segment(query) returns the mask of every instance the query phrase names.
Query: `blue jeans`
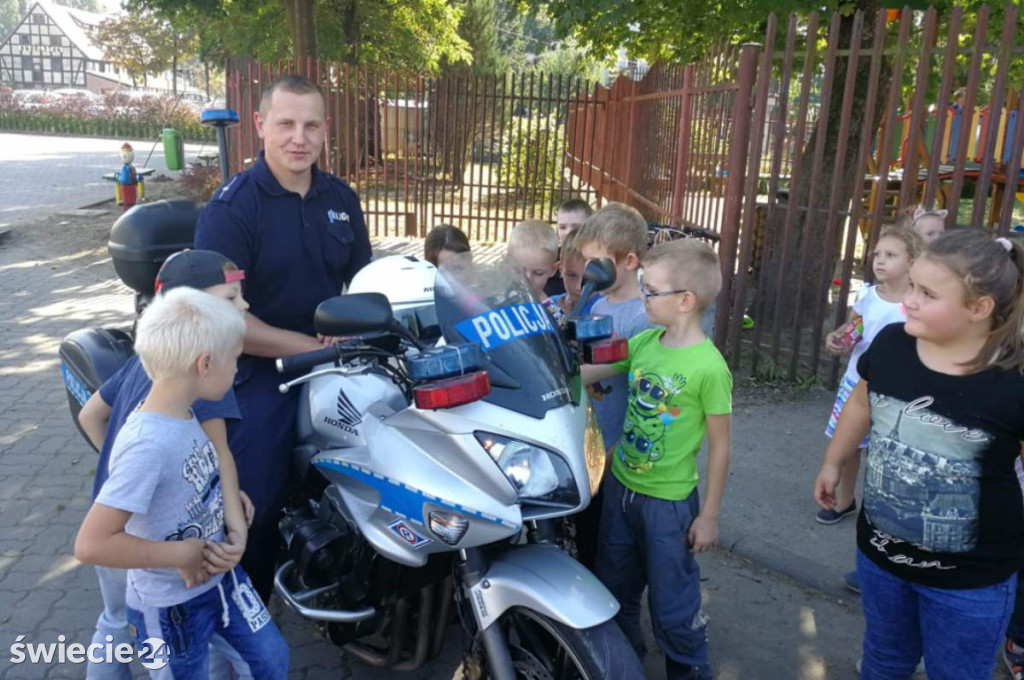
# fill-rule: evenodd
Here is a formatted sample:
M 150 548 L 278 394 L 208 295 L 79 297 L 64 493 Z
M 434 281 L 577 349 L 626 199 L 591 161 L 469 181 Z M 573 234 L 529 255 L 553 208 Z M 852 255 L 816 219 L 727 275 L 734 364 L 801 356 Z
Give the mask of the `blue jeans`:
M 126 616 L 125 593 L 127 577 L 127 570 L 102 567 L 96 567 L 103 607 L 102 611 L 97 621 L 96 628 L 91 644 L 116 646 L 125 643 L 131 644 L 133 641 L 129 633 Z M 132 667 L 115 661 L 109 664 L 89 661 L 86 672 L 86 680 L 132 680 Z M 106 640 L 107 635 L 113 639 L 109 644 Z
M 168 607 L 146 607 L 139 611 L 129 606 L 127 610 L 128 621 L 135 629 L 136 647 L 141 650 L 147 638 L 158 638 L 165 643 L 164 649 L 151 656 L 155 659 L 168 659 L 168 663 L 160 669 L 150 671 L 150 677 L 156 680 L 204 680 L 209 676 L 210 646 L 225 644 L 238 653 L 244 672 L 256 680 L 285 680 L 288 676 L 289 648 L 242 568 L 237 566 L 233 573 L 225 574 L 217 586 L 184 603 Z
M 1011 638 L 1019 646 L 1024 646 L 1024 571 L 1020 571 L 1017 576 L 1017 584 L 1014 610 L 1007 631 L 1007 637 Z
M 957 590 L 921 586 L 886 572 L 858 550 L 857 567 L 861 585 L 861 598 L 866 624 L 861 671 L 861 680 L 899 680 L 910 678 L 923 653 L 928 680 L 958 680 L 991 678 L 995 662 L 1014 604 L 1017 575 L 997 585 L 973 589 Z
M 604 496 L 598 545 L 596 574 L 622 606 L 615 619 L 641 657 L 645 651 L 640 620 L 642 593 L 646 585 L 655 638 L 670 661 L 694 667 L 707 666 L 709 659 L 706 625 L 708 619 L 701 609 L 700 578 L 699 566 L 688 546 L 688 531 L 700 508 L 697 489 L 684 501 L 667 501 L 643 495 L 627 489 L 610 473 L 604 481 Z
M 126 602 L 127 570 L 96 566 L 96 570 L 104 609 L 98 618 L 92 644 L 105 645 L 107 635 L 112 637 L 110 645 L 114 647 L 123 643 L 132 644 L 133 640 L 128 630 Z M 246 671 L 237 652 L 225 643 L 214 639 L 211 643 L 210 678 L 214 680 L 226 680 L 233 677 L 237 680 L 252 680 Z M 129 680 L 133 677 L 131 665 L 117 662 L 109 663 L 94 663 L 90 661 L 87 667 L 86 680 Z

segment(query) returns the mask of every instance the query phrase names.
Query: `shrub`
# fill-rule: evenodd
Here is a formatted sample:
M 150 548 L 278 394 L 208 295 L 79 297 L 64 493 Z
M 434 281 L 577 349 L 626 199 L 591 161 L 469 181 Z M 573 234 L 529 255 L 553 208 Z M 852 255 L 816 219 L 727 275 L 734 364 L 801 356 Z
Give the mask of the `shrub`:
M 221 177 L 219 168 L 206 166 L 195 163 L 182 170 L 180 181 L 180 186 L 187 196 L 198 202 L 204 203 L 210 200 L 215 192 L 221 185 Z
M 202 125 L 199 116 L 193 109 L 169 95 L 162 96 L 150 95 L 136 98 L 120 92 L 106 94 L 101 104 L 83 109 L 81 103 L 69 98 L 47 98 L 37 107 L 28 108 L 15 98 L 10 86 L 0 86 L 0 129 L 30 132 L 55 133 L 128 138 L 156 138 L 164 127 L 172 127 L 178 130 L 187 142 L 216 141 L 215 130 Z
M 521 198 L 527 196 L 532 189 L 539 187 L 544 188 L 559 187 L 563 179 L 563 157 L 564 141 L 561 128 L 555 115 L 536 114 L 532 116 L 515 116 L 504 135 L 502 142 L 502 156 L 499 172 L 500 181 L 513 187 Z M 552 194 L 539 190 L 536 194 L 538 200 Z

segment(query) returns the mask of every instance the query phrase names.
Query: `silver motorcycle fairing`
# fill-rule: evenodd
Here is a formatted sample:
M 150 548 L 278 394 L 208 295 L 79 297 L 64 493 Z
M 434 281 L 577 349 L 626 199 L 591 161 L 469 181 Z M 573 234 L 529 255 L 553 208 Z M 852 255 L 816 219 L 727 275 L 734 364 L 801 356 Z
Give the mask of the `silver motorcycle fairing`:
M 323 451 L 313 456 L 312 463 L 332 484 L 328 493 L 376 551 L 394 561 L 412 567 L 422 567 L 430 554 L 490 544 L 515 536 L 522 528 L 522 517 L 514 491 L 477 441 L 471 435 L 453 436 L 394 427 L 387 418 L 367 416 L 359 426 L 372 447 L 355 447 Z M 429 530 L 429 513 L 435 510 L 454 512 L 468 520 L 469 528 L 456 546 L 448 546 Z M 488 468 L 494 468 L 497 474 L 492 476 Z
M 392 412 L 406 408 L 406 403 L 401 391 L 390 379 L 375 373 L 362 373 L 345 376 L 339 375 L 329 375 L 317 377 L 304 386 L 302 397 L 309 406 L 306 422 L 300 416 L 299 429 L 303 436 L 302 441 L 314 444 L 320 451 L 334 448 L 366 446 L 367 440 L 362 424 L 373 406 Z M 329 368 L 328 364 L 317 368 Z M 307 410 L 300 408 L 300 414 Z
M 372 547 L 391 560 L 413 567 L 423 566 L 430 554 L 487 545 L 519 534 L 524 519 L 537 519 L 572 514 L 590 503 L 588 473 L 581 443 L 572 433 L 582 432 L 586 422 L 586 404 L 549 410 L 542 421 L 484 401 L 446 410 L 424 411 L 408 405 L 387 377 L 366 373 L 349 376 L 333 375 L 314 378 L 305 392 L 311 416 L 306 442 L 320 450 L 310 461 L 333 485 L 332 499 L 357 526 Z M 581 499 L 579 507 L 570 509 L 533 506 L 517 497 L 513 487 L 473 434 L 479 430 L 526 441 L 559 453 L 570 467 Z M 468 531 L 455 547 L 445 544 L 429 530 L 429 513 L 433 510 L 455 512 L 469 520 Z
M 487 432 L 534 444 L 560 454 L 569 466 L 575 480 L 580 498 L 580 505 L 571 509 L 529 506 L 529 501 L 523 501 L 522 516 L 526 519 L 542 519 L 574 514 L 590 504 L 590 485 L 582 435 L 587 425 L 587 403 L 585 397 L 578 406 L 568 405 L 547 411 L 541 420 L 483 401 L 476 402 L 452 409 L 431 411 L 409 408 L 389 418 L 388 422 L 407 430 L 419 429 L 423 431 L 446 434 L 445 439 L 460 435 L 472 436 L 474 432 Z M 490 464 L 479 468 L 489 476 L 497 479 L 511 491 L 511 485 L 493 460 L 485 454 L 483 459 Z M 473 437 L 476 446 L 483 450 Z
M 470 599 L 478 627 L 482 630 L 493 624 L 511 607 L 521 607 L 537 612 L 575 629 L 591 628 L 612 619 L 619 610 L 618 602 L 599 580 L 585 568 L 556 546 L 540 545 L 526 545 L 513 548 L 496 556 L 481 579 L 469 589 Z

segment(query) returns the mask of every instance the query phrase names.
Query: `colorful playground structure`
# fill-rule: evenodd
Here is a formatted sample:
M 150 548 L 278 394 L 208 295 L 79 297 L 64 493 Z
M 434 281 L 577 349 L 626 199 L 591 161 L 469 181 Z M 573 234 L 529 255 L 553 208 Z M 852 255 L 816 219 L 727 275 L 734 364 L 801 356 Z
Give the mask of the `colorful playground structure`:
M 988 105 L 975 110 L 969 120 L 965 119 L 962 97 L 958 97 L 948 108 L 941 121 L 935 106 L 930 107 L 923 121 L 921 134 L 917 135 L 918 173 L 918 196 L 923 195 L 923 188 L 929 177 L 929 170 L 933 165 L 932 152 L 938 140 L 937 190 L 936 199 L 941 208 L 949 205 L 951 187 L 963 135 L 967 136 L 964 157 L 964 177 L 966 181 L 976 180 L 980 175 L 991 135 L 995 136 L 995 156 L 992 171 L 992 201 L 986 222 L 991 227 L 999 221 L 1006 191 L 1014 191 L 1018 201 L 1024 202 L 1024 168 L 1024 157 L 1016 164 L 1010 164 L 1018 125 L 1020 93 L 1010 92 L 998 117 Z M 888 185 L 883 197 L 881 181 L 873 183 L 868 199 L 866 215 L 872 215 L 877 201 L 885 199 L 887 213 L 894 214 L 907 158 L 911 135 L 911 113 L 896 116 L 895 134 L 889 135 L 891 164 Z M 880 129 L 873 156 L 869 161 L 869 171 L 877 174 L 880 153 L 879 142 L 884 133 Z M 1014 165 L 1018 168 L 1016 176 L 1010 177 L 1007 170 Z M 871 226 L 868 219 L 861 219 L 861 229 Z

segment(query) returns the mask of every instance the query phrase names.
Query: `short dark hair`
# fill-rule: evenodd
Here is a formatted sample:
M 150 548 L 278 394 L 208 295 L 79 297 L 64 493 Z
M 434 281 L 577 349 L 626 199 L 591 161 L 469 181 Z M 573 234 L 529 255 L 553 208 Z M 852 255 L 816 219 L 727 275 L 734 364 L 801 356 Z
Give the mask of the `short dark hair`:
M 558 212 L 579 212 L 584 213 L 585 217 L 589 217 L 594 214 L 594 211 L 587 201 L 581 198 L 578 197 L 566 200 L 560 203 L 558 207 Z
M 426 237 L 424 243 L 424 259 L 437 267 L 439 251 L 446 250 L 458 254 L 470 252 L 470 245 L 467 235 L 461 230 L 453 225 L 443 224 L 431 230 Z
M 297 74 L 287 74 L 279 77 L 269 83 L 262 92 L 259 109 L 261 116 L 265 116 L 269 110 L 274 93 L 279 90 L 301 95 L 315 93 L 319 94 L 326 109 L 326 99 L 320 87 L 307 78 Z

